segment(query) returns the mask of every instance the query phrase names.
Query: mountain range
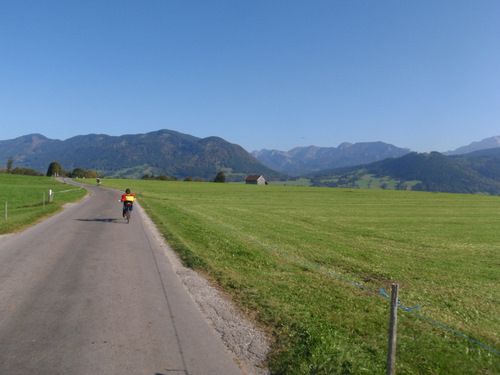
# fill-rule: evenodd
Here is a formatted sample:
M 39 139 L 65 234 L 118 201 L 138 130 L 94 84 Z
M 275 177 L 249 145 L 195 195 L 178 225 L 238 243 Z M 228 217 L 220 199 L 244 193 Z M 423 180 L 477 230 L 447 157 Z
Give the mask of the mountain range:
M 500 136 L 492 136 L 494 137 L 487 138 L 477 142 L 473 142 L 467 146 L 460 147 L 453 151 L 444 152 L 445 155 L 455 155 L 466 154 L 482 150 L 500 147 Z
M 309 177 L 315 186 L 325 186 L 334 187 L 338 186 L 359 187 L 369 185 L 373 182 L 384 189 L 390 182 L 395 189 L 472 194 L 479 194 L 500 195 L 500 147 L 472 152 L 468 154 L 448 156 L 437 152 L 425 153 L 419 153 L 413 152 L 399 158 L 391 158 L 364 165 L 322 171 Z
M 269 181 L 294 179 L 298 176 L 308 176 L 316 186 L 338 186 L 347 180 L 352 183 L 368 176 L 379 178 L 391 178 L 398 183 L 399 188 L 409 185 L 412 190 L 444 191 L 474 193 L 500 194 L 500 154 L 500 136 L 492 137 L 442 154 L 436 152 L 420 154 L 382 142 L 343 143 L 336 147 L 298 147 L 289 151 L 265 150 L 255 151 L 251 154 L 238 145 L 230 143 L 219 137 L 200 138 L 170 130 L 160 130 L 145 134 L 114 136 L 93 134 L 77 136 L 63 141 L 50 139 L 40 134 L 32 134 L 9 140 L 0 141 L 0 161 L 12 158 L 15 167 L 31 168 L 43 172 L 47 171 L 49 164 L 57 160 L 67 172 L 79 168 L 97 171 L 101 176 L 108 177 L 139 178 L 143 176 L 166 175 L 170 177 L 212 180 L 220 170 L 225 173 L 228 181 L 243 181 L 248 174 L 263 174 Z
M 304 147 L 298 147 L 286 152 L 275 150 L 267 150 L 253 151 L 251 154 L 264 164 L 277 171 L 293 176 L 299 176 L 316 172 L 323 170 L 363 164 L 369 163 L 394 157 L 401 157 L 411 152 L 411 150 L 401 148 L 382 142 L 370 142 L 353 144 L 345 142 L 336 147 L 318 147 L 314 146 Z
M 409 149 L 405 148 L 399 148 L 393 145 L 381 142 L 375 142 L 357 143 L 353 144 L 345 142 L 336 147 L 318 147 L 314 146 L 294 148 L 288 151 L 269 150 L 264 149 L 251 152 L 262 163 L 275 170 L 293 176 L 300 176 L 310 174 L 324 170 L 360 165 L 383 160 L 389 158 L 397 158 L 413 152 Z M 453 151 L 448 151 L 442 154 L 449 155 L 456 155 L 465 154 L 480 150 L 500 147 L 500 136 L 497 136 L 484 139 L 478 142 L 472 142 L 470 145 L 461 147 Z
M 213 180 L 218 172 L 222 171 L 228 175 L 228 180 L 243 180 L 249 174 L 263 174 L 269 179 L 286 178 L 284 174 L 277 172 L 262 164 L 239 145 L 232 144 L 218 137 L 199 138 L 170 130 L 161 130 L 145 134 L 114 136 L 94 134 L 77 136 L 63 141 L 50 139 L 40 134 L 27 135 L 11 140 L 0 141 L 0 160 L 7 160 L 12 156 L 14 166 L 30 168 L 43 172 L 47 171 L 49 164 L 55 161 L 59 162 L 63 169 L 71 172 L 76 168 L 97 171 L 101 176 L 133 178 L 140 178 L 146 174 L 174 176 L 181 179 L 187 177 Z

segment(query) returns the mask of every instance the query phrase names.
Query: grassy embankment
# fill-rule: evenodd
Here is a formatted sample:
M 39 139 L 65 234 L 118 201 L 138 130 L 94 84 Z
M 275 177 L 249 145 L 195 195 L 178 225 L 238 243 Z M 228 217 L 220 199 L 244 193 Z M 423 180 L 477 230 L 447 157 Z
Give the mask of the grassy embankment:
M 105 180 L 105 184 L 121 188 L 130 187 L 170 242 L 186 263 L 204 273 L 229 293 L 245 312 L 269 330 L 276 339 L 269 364 L 275 374 L 385 374 L 390 300 L 355 286 L 323 271 L 328 272 L 377 291 L 383 288 L 389 295 L 392 282 L 401 284 L 400 300 L 407 307 L 422 306 L 415 312 L 499 350 L 500 346 L 500 244 L 498 237 L 500 226 L 500 197 L 396 191 L 331 189 L 177 182 Z M 399 308 L 397 374 L 497 374 L 500 368 L 500 355 Z
M 87 191 L 71 185 L 61 183 L 51 178 L 45 177 L 24 176 L 4 174 L 0 174 L 0 234 L 10 233 L 21 230 L 45 217 L 49 216 L 62 209 L 63 204 L 76 201 L 80 199 L 86 195 Z M 49 204 L 49 189 L 54 192 L 53 201 Z M 5 202 L 7 202 L 7 222 L 5 219 Z M 61 193 L 66 190 L 72 190 L 67 192 Z

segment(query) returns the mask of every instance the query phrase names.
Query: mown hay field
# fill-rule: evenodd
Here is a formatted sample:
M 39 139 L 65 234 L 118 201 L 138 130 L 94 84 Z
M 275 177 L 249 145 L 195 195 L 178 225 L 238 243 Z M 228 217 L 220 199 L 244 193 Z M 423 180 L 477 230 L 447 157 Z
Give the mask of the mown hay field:
M 62 183 L 52 178 L 46 177 L 13 175 L 7 174 L 0 174 L 0 234 L 3 234 L 21 230 L 43 218 L 51 215 L 60 210 L 65 203 L 74 202 L 84 197 L 87 193 L 86 189 L 81 189 L 74 186 Z M 53 197 L 52 202 L 49 202 L 49 192 L 53 191 Z
M 401 307 L 421 307 L 414 310 L 399 309 L 397 353 L 397 374 L 498 374 L 500 367 L 500 242 L 500 197 L 399 191 L 289 187 L 207 183 L 117 180 L 104 180 L 104 185 L 122 189 L 131 188 L 171 245 L 187 264 L 203 273 L 228 294 L 242 310 L 268 331 L 275 339 L 269 365 L 274 374 L 385 374 L 387 351 L 390 301 L 379 292 L 382 288 L 390 295 L 391 283 L 400 283 Z M 470 340 L 446 328 L 452 329 L 476 341 Z

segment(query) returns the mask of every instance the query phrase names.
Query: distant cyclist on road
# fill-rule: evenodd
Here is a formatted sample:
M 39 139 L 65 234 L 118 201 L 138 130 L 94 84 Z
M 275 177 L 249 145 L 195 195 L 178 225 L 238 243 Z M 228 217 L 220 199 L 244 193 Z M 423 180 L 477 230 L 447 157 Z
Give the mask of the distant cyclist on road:
M 125 195 L 124 193 L 121 198 L 121 202 L 123 202 L 123 211 L 122 216 L 125 217 L 127 206 L 129 206 L 131 212 L 133 209 L 133 203 L 136 199 L 134 194 L 131 193 L 130 189 L 126 189 L 125 191 Z

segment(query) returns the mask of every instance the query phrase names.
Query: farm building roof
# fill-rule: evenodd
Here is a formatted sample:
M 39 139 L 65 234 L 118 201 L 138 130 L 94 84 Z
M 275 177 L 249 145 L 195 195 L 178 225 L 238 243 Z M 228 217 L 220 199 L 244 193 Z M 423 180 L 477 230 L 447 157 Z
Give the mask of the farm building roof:
M 246 177 L 245 181 L 252 181 L 257 180 L 261 177 L 264 177 L 261 175 L 250 175 Z

